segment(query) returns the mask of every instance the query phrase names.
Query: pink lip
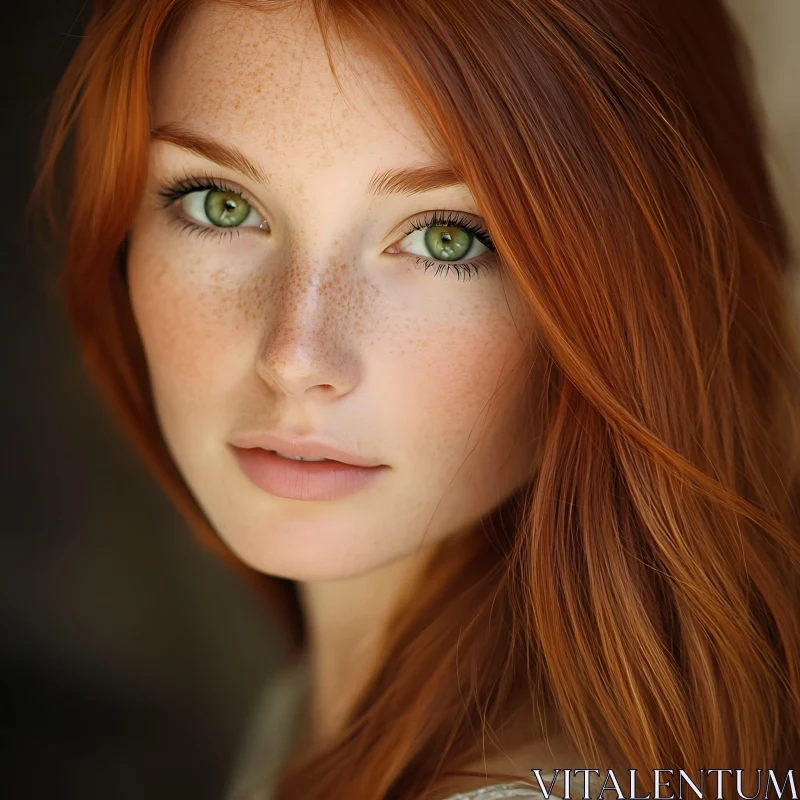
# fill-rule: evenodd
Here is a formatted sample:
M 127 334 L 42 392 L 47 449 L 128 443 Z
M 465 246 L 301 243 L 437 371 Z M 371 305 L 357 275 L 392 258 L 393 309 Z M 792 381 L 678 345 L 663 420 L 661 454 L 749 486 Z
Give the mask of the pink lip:
M 389 468 L 384 465 L 364 467 L 338 461 L 310 462 L 291 461 L 260 447 L 242 447 L 230 444 L 231 449 L 242 471 L 252 483 L 270 494 L 288 499 L 325 501 L 338 499 L 366 487 Z M 310 455 L 309 457 L 329 457 L 324 455 Z
M 240 448 L 261 448 L 265 450 L 277 451 L 283 454 L 296 457 L 311 458 L 325 458 L 358 467 L 373 467 L 382 466 L 380 461 L 359 455 L 334 444 L 320 439 L 294 437 L 275 433 L 250 432 L 240 434 L 231 438 L 230 444 Z

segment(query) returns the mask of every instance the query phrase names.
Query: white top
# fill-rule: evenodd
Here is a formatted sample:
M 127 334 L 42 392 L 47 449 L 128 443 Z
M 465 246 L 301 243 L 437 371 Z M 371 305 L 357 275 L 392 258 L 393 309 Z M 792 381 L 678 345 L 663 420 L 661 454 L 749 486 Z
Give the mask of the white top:
M 476 789 L 448 796 L 445 800 L 504 800 L 508 798 L 527 798 L 531 800 L 545 800 L 545 796 L 537 789 L 520 783 L 504 783 Z
M 271 778 L 282 764 L 294 735 L 306 697 L 306 689 L 309 676 L 307 664 L 303 661 L 299 666 L 281 670 L 276 677 L 270 680 L 258 698 L 246 727 L 242 745 L 238 752 L 225 795 L 223 800 L 272 800 Z M 527 798 L 531 800 L 544 800 L 545 796 L 537 788 L 518 782 L 493 785 L 451 795 L 445 800 L 505 800 L 509 798 Z M 542 773 L 542 778 L 550 777 L 552 773 Z

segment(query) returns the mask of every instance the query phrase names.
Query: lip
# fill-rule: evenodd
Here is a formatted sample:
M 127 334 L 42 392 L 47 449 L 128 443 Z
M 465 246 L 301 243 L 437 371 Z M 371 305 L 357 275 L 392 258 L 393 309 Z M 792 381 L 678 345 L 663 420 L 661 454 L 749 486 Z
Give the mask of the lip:
M 259 448 L 266 450 L 278 451 L 286 455 L 307 458 L 326 458 L 352 466 L 368 468 L 383 466 L 378 460 L 367 458 L 347 450 L 340 446 L 322 440 L 309 437 L 292 437 L 275 433 L 250 432 L 231 437 L 230 444 L 239 448 Z
M 228 444 L 241 470 L 253 484 L 269 494 L 287 499 L 324 501 L 337 499 L 351 494 L 368 486 L 389 468 L 386 464 L 366 467 L 341 462 L 337 460 L 318 462 L 296 462 L 282 457 L 259 446 L 245 447 Z M 307 457 L 329 457 L 311 455 Z

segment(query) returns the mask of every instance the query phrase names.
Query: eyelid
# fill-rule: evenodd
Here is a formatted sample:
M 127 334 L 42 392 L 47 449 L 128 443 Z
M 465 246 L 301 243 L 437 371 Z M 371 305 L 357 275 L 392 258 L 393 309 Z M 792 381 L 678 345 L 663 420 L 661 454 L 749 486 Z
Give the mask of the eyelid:
M 203 172 L 196 173 L 185 170 L 182 177 L 171 178 L 166 179 L 155 188 L 155 193 L 162 201 L 161 208 L 168 208 L 190 193 L 220 189 L 238 194 L 266 220 L 268 215 L 262 210 L 259 202 L 243 187 L 234 181 Z M 201 184 L 214 184 L 212 186 Z
M 443 224 L 444 220 L 461 227 L 465 227 L 469 230 L 480 231 L 482 237 L 491 241 L 490 236 L 483 220 L 479 215 L 457 210 L 442 208 L 417 213 L 403 223 L 411 227 L 412 231 Z

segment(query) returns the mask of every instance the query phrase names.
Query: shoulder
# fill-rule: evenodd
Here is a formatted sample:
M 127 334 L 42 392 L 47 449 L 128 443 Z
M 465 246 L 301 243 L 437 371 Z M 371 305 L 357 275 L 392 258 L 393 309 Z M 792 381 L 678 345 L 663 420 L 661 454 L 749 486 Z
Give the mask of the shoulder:
M 514 782 L 493 785 L 455 794 L 448 796 L 443 800 L 507 800 L 516 799 L 543 800 L 544 796 L 539 790 L 529 785 Z
M 515 799 L 546 800 L 548 792 L 556 792 L 555 786 L 563 783 L 563 770 L 559 765 L 581 762 L 574 747 L 563 733 L 551 733 L 523 746 L 518 745 L 504 749 L 497 745 L 480 759 L 462 766 L 457 773 L 452 774 L 438 787 L 438 792 L 430 800 L 496 800 Z M 537 773 L 540 781 L 535 778 Z

